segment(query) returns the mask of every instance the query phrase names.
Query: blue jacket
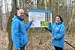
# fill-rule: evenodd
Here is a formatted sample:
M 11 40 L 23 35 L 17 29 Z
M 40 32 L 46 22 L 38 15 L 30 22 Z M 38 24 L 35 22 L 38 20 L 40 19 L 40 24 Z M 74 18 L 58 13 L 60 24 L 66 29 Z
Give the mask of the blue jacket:
M 49 25 L 48 29 L 52 31 L 52 33 L 51 37 L 54 37 L 54 40 L 51 40 L 51 44 L 54 46 L 56 46 L 62 48 L 64 47 L 64 39 L 65 27 L 63 22 L 59 22 L 61 23 L 55 23 L 51 25 L 51 23 L 49 23 Z
M 12 35 L 11 33 L 12 37 L 12 40 L 15 48 L 17 49 L 27 44 L 28 42 L 28 36 L 26 31 L 28 30 L 32 23 L 33 22 L 29 22 L 26 26 L 22 20 L 23 20 L 23 19 L 17 16 L 14 16 L 12 20 L 11 31 Z

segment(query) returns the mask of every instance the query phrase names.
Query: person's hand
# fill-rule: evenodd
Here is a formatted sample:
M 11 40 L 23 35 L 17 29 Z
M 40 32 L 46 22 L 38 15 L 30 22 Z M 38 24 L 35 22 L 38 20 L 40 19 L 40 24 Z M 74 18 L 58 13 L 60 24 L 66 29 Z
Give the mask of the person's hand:
M 48 21 L 48 23 L 53 23 L 50 21 Z
M 51 40 L 54 40 L 54 37 L 52 37 Z
M 32 22 L 34 22 L 34 19 L 29 20 Z
M 17 49 L 20 50 L 20 48 Z
M 34 20 L 31 20 L 32 23 Z

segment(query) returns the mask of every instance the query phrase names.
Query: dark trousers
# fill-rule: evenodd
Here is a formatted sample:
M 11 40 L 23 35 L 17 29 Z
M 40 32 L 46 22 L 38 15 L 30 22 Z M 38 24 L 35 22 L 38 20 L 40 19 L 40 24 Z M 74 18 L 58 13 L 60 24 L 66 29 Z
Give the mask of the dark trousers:
M 63 50 L 63 48 L 58 47 L 54 46 L 55 50 Z
M 21 50 L 25 50 L 25 46 L 24 46 L 19 49 Z M 18 50 L 17 48 L 16 50 Z

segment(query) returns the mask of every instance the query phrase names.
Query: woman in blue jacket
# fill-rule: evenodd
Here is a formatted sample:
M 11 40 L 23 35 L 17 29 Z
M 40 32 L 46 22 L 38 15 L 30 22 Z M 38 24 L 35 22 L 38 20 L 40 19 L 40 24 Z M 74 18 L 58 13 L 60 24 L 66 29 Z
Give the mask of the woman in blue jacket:
M 55 23 L 53 24 L 49 23 L 48 29 L 52 32 L 51 39 L 51 44 L 54 46 L 55 50 L 63 50 L 64 44 L 64 38 L 65 28 L 64 23 L 60 15 L 57 15 L 55 18 Z
M 12 35 L 12 39 L 14 46 L 16 50 L 25 50 L 25 46 L 26 46 L 28 42 L 28 38 L 27 31 L 30 27 L 32 23 L 32 21 L 30 21 L 26 26 L 23 21 L 24 17 L 24 11 L 25 10 L 21 9 L 19 11 L 18 9 L 17 16 L 14 16 L 12 20 L 11 31 Z

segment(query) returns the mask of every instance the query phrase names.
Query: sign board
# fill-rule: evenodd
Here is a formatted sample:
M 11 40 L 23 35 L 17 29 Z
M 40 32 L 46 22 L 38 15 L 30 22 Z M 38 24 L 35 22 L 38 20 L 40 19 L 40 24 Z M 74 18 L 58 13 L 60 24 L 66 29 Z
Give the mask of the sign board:
M 29 16 L 29 21 L 31 21 L 33 19 L 34 20 L 32 26 L 30 27 L 48 27 L 48 22 L 52 22 L 52 14 L 51 10 L 47 10 L 37 9 L 29 9 L 29 14 L 28 12 Z

